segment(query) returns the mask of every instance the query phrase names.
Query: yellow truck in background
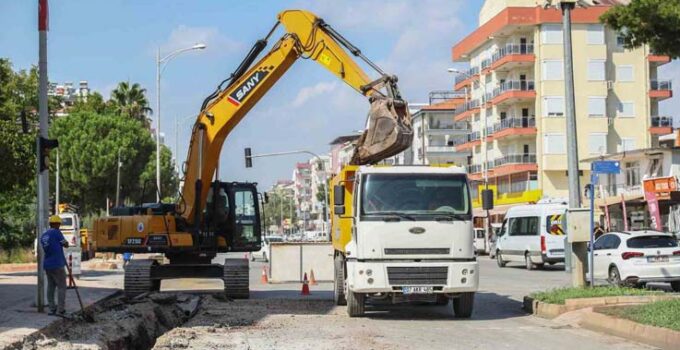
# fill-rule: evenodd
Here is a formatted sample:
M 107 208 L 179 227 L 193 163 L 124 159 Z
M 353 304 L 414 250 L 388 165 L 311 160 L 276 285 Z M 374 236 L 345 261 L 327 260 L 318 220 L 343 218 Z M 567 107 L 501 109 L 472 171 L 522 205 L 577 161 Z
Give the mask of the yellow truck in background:
M 331 220 L 331 234 L 334 250 L 334 299 L 337 305 L 346 305 L 350 317 L 363 316 L 366 299 L 395 303 L 428 301 L 446 306 L 451 298 L 453 311 L 456 317 L 470 317 L 473 309 L 474 295 L 478 288 L 479 268 L 473 243 L 472 206 L 467 176 L 463 168 L 454 166 L 346 166 L 332 180 L 331 202 L 333 206 Z

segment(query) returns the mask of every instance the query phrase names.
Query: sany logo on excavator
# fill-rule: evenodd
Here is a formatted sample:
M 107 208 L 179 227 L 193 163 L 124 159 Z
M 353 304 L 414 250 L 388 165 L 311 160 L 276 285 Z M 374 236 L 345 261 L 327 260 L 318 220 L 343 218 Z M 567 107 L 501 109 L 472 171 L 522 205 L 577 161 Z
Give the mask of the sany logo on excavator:
M 258 84 L 263 81 L 273 67 L 266 67 L 257 70 L 254 72 L 231 93 L 228 97 L 228 101 L 237 107 L 241 105 L 242 102 Z

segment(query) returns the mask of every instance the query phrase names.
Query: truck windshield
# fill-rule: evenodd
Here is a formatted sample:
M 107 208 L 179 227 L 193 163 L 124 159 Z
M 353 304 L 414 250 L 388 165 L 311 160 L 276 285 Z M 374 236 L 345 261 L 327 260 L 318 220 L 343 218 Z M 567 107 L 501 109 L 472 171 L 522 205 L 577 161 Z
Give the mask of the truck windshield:
M 439 216 L 448 217 L 457 220 L 469 220 L 471 216 L 470 199 L 466 176 L 462 174 L 424 174 L 367 174 L 362 178 L 361 216 L 376 217 L 407 215 L 410 217 L 425 216 L 435 217 Z

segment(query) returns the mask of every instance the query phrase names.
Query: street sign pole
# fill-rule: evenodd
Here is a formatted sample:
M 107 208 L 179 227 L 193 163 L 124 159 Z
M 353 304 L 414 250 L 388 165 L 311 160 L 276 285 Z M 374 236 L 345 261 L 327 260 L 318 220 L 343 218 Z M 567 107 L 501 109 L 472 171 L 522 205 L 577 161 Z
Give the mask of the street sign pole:
M 595 205 L 594 201 L 595 197 L 595 188 L 598 184 L 599 179 L 598 174 L 616 174 L 620 173 L 620 162 L 616 161 L 606 161 L 603 160 L 599 161 L 595 161 L 591 163 L 591 177 L 589 194 L 590 192 L 590 244 L 588 252 L 588 269 L 590 276 L 590 286 L 595 287 L 594 270 L 594 231 L 595 227 L 594 210 Z
M 598 177 L 596 173 L 591 171 L 590 192 L 590 240 L 588 256 L 588 268 L 590 279 L 590 286 L 593 287 L 595 286 L 594 275 L 594 237 L 595 221 L 594 219 L 595 193 L 594 189 L 598 181 Z

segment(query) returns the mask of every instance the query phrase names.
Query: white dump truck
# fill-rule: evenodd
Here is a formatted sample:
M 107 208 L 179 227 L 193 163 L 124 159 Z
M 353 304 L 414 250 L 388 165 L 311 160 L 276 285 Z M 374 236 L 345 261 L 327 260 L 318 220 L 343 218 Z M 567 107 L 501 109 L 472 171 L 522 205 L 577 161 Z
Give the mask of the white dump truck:
M 478 288 L 479 268 L 475 255 L 471 201 L 467 177 L 463 168 L 452 166 L 347 166 L 333 178 L 331 232 L 334 249 L 335 279 L 334 298 L 337 305 L 346 304 L 349 316 L 356 317 L 364 314 L 366 303 L 431 302 L 446 306 L 451 298 L 455 317 L 470 317 L 473 311 L 474 295 Z

